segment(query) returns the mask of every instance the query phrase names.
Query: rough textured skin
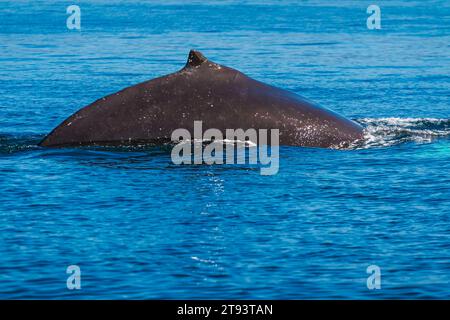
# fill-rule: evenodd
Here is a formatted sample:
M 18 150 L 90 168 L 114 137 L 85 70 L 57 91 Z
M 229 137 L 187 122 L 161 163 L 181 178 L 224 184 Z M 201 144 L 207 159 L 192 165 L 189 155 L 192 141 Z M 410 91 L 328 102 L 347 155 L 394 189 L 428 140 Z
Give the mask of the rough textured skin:
M 363 131 L 361 126 L 331 111 L 318 106 L 293 93 L 254 80 L 236 70 L 209 61 L 199 52 L 191 50 L 186 66 L 178 72 L 138 84 L 102 98 L 76 112 L 57 127 L 42 141 L 39 145 L 56 147 L 86 145 L 109 145 L 147 143 L 158 143 L 170 141 L 173 130 L 180 128 L 188 129 L 193 136 L 194 120 L 203 120 L 203 130 L 210 128 L 220 129 L 225 136 L 225 129 L 280 129 L 280 145 L 305 146 L 331 148 L 344 147 L 363 137 Z

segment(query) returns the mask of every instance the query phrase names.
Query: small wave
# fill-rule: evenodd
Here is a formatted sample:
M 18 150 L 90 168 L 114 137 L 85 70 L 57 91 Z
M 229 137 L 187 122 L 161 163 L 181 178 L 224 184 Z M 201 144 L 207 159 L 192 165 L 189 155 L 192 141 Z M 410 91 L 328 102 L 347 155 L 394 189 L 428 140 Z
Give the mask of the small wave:
M 9 154 L 13 153 L 26 151 L 39 148 L 37 145 L 41 139 L 42 139 L 43 135 L 30 134 L 28 135 L 24 134 L 22 135 L 4 134 L 0 134 L 0 154 Z
M 209 139 L 195 139 L 191 140 L 187 139 L 189 140 L 181 141 L 180 144 L 191 143 L 191 144 L 196 143 L 201 143 L 205 146 L 211 144 L 215 144 L 232 145 L 240 147 L 255 147 L 258 145 L 257 144 L 251 141 L 247 140 L 244 141 L 240 140 L 220 139 L 211 140 Z M 175 144 L 177 143 L 172 143 Z
M 438 138 L 446 137 L 450 137 L 450 119 L 424 118 L 366 118 L 356 119 L 357 122 L 364 126 L 365 135 L 365 139 L 356 146 L 356 149 L 363 148 L 363 149 L 381 147 L 387 147 L 396 145 L 407 142 L 428 143 Z

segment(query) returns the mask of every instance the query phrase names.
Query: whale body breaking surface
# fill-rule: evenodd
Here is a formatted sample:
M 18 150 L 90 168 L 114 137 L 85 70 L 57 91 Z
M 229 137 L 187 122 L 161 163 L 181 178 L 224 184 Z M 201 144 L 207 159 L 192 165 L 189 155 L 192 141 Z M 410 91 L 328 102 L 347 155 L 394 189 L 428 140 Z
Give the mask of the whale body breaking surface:
M 171 141 L 172 131 L 182 127 L 193 134 L 195 121 L 202 121 L 204 129 L 215 128 L 223 132 L 227 129 L 279 129 L 279 145 L 332 148 L 344 148 L 363 139 L 363 128 L 358 124 L 329 110 L 319 106 L 294 93 L 268 85 L 253 79 L 234 69 L 210 61 L 197 51 L 191 50 L 186 65 L 177 72 L 132 86 L 100 99 L 81 109 L 62 122 L 39 143 L 43 147 L 64 147 L 98 145 L 163 144 Z

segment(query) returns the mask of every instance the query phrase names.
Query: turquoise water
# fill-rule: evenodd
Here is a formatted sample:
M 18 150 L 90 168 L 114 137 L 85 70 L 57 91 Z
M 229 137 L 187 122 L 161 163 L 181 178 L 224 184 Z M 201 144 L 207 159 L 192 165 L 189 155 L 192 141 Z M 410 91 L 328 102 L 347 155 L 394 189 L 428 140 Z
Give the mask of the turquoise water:
M 450 5 L 448 1 L 380 1 L 382 30 L 367 30 L 367 1 L 202 1 L 195 2 L 77 1 L 82 13 L 81 31 L 66 29 L 66 1 L 0 1 L 0 299 L 143 298 L 282 298 L 286 299 L 351 298 L 450 298 L 450 289 Z M 341 151 L 291 147 L 280 148 L 280 172 L 273 176 L 261 176 L 258 167 L 242 165 L 184 166 L 172 165 L 169 151 L 156 148 L 118 149 L 46 149 L 35 146 L 39 140 L 70 114 L 98 98 L 127 86 L 181 69 L 191 48 L 200 50 L 213 61 L 239 69 L 251 77 L 295 92 L 365 125 L 367 142 L 357 149 Z M 81 290 L 66 289 L 66 267 L 77 264 L 81 269 Z M 369 290 L 366 285 L 368 265 L 381 267 L 381 290 Z

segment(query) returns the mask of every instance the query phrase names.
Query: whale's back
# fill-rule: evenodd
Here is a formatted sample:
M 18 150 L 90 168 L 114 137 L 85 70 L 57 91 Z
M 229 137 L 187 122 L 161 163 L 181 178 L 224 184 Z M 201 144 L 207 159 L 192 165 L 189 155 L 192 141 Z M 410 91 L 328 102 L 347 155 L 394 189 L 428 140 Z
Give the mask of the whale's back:
M 178 72 L 138 84 L 104 97 L 81 109 L 61 123 L 39 144 L 43 146 L 63 146 L 150 143 L 168 142 L 174 129 L 185 128 L 193 134 L 194 121 L 202 121 L 204 130 L 215 127 L 223 132 L 227 129 L 280 129 L 280 144 L 286 145 L 322 147 L 338 147 L 362 138 L 362 128 L 357 124 L 329 110 L 322 108 L 291 92 L 274 87 L 255 80 L 234 69 L 211 62 L 198 52 L 191 51 L 186 66 Z

